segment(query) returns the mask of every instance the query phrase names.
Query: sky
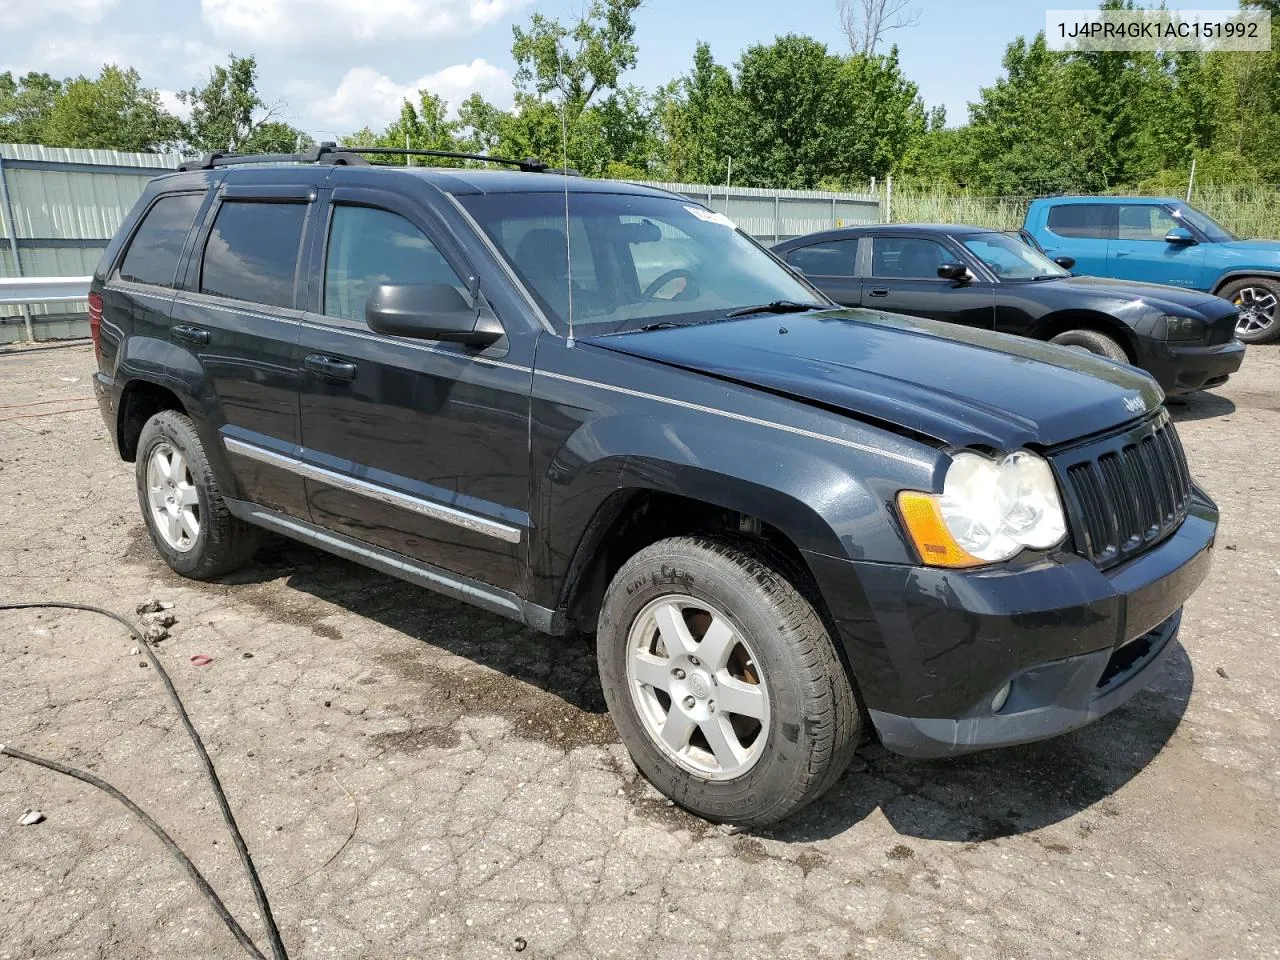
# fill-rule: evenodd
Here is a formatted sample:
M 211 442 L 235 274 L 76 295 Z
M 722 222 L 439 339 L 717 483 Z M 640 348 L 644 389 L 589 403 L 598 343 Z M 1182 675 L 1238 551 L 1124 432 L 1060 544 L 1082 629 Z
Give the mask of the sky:
M 526 22 L 533 11 L 568 21 L 581 12 L 588 0 L 0 0 L 0 72 L 38 70 L 61 76 L 96 73 L 105 61 L 135 67 L 175 113 L 182 110 L 173 93 L 200 83 L 229 52 L 257 55 L 263 99 L 280 106 L 280 117 L 323 141 L 368 125 L 378 128 L 396 118 L 402 98 L 426 87 L 455 105 L 476 90 L 498 106 L 510 106 L 512 95 L 511 25 Z M 999 76 L 1004 47 L 1019 34 L 1030 36 L 1044 27 L 1046 9 L 1091 6 L 1080 0 L 1042 4 L 1020 0 L 912 0 L 919 17 L 917 25 L 889 35 L 899 47 L 902 65 L 928 106 L 944 105 L 950 126 L 966 120 L 968 103 Z M 834 0 L 650 0 L 635 16 L 640 62 L 623 80 L 652 89 L 689 69 L 697 40 L 708 40 L 718 63 L 733 64 L 745 48 L 787 33 L 808 34 L 844 51 Z M 1194 9 L 1235 8 L 1234 0 L 1194 0 L 1169 7 Z

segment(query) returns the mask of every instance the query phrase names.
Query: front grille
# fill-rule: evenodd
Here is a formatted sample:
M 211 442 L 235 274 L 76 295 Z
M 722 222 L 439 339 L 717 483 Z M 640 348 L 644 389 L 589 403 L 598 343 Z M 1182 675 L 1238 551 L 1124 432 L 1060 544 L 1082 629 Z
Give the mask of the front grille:
M 1065 474 L 1066 490 L 1078 551 L 1102 568 L 1112 566 L 1154 544 L 1172 532 L 1186 517 L 1193 489 L 1182 445 L 1167 415 L 1163 415 L 1117 437 L 1086 446 L 1054 460 Z

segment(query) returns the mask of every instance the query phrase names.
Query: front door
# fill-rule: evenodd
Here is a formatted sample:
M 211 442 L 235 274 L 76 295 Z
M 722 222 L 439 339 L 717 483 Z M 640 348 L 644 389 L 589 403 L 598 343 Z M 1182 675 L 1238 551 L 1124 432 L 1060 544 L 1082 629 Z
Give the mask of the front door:
M 965 281 L 948 280 L 938 276 L 938 266 L 965 261 L 963 257 L 937 240 L 927 237 L 907 235 L 884 235 L 871 238 L 871 251 L 863 286 L 862 306 L 870 308 L 989 329 L 994 326 L 994 295 L 991 283 L 975 277 Z
M 1108 243 L 1108 276 L 1120 279 L 1193 287 L 1199 277 L 1205 257 L 1204 245 L 1168 243 L 1165 239 L 1170 230 L 1184 227 L 1164 205 L 1148 204 L 1121 204 L 1118 208 L 1117 237 Z
M 364 304 L 377 283 L 447 283 L 469 300 L 468 268 L 433 226 L 429 211 L 372 188 L 335 188 L 326 207 L 327 220 L 311 262 L 322 279 L 302 328 L 303 383 L 301 393 L 302 461 L 313 522 L 354 538 L 507 590 L 521 589 L 529 524 L 529 410 L 535 334 L 508 336 L 482 351 L 455 344 L 383 335 L 367 328 Z

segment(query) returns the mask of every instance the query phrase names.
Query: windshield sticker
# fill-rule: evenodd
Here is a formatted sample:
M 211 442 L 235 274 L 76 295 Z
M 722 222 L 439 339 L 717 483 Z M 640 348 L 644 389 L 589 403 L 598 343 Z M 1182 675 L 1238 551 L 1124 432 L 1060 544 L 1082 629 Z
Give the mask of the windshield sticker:
M 737 230 L 737 225 L 727 217 L 722 214 L 700 207 L 689 205 L 684 205 L 685 209 L 699 219 L 705 222 L 713 223 L 733 229 Z

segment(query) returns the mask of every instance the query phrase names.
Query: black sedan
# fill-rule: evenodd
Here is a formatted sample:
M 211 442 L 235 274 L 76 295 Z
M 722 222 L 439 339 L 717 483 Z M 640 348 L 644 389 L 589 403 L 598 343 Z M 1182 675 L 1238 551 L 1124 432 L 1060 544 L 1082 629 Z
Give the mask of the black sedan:
M 1152 374 L 1169 395 L 1219 386 L 1242 364 L 1245 346 L 1233 338 L 1237 308 L 1228 301 L 1204 293 L 1167 286 L 1072 275 L 1070 257 L 1055 262 L 1016 237 L 981 227 L 950 225 L 881 225 L 835 229 L 789 240 L 774 246 L 774 252 L 838 303 L 924 317 L 1030 337 L 1084 349 L 1116 361 L 1134 364 Z

